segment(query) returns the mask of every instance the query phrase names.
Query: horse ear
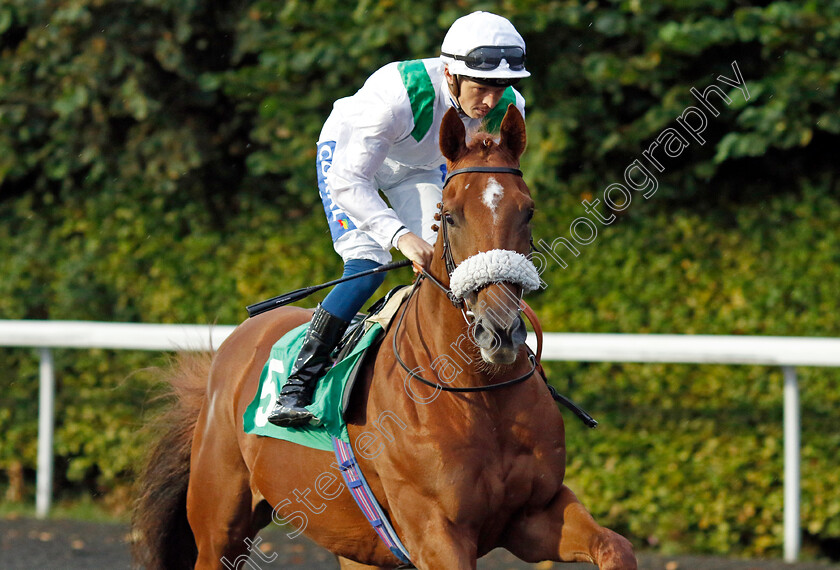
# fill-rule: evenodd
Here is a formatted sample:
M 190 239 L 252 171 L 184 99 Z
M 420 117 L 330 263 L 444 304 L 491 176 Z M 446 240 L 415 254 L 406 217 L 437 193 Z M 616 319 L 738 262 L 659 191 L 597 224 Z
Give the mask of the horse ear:
M 466 131 L 464 125 L 457 112 L 454 108 L 450 108 L 443 117 L 440 132 L 440 148 L 444 157 L 453 162 L 457 160 L 466 150 Z
M 501 124 L 500 133 L 500 146 L 506 148 L 518 159 L 525 150 L 526 142 L 526 131 L 524 119 L 517 108 L 514 104 L 509 104 L 505 115 Z

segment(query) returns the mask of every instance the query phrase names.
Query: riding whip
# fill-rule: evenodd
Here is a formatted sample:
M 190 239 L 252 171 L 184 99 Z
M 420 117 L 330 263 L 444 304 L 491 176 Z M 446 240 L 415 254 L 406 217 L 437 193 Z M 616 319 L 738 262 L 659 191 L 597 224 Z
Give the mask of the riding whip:
M 385 272 L 394 269 L 411 265 L 411 260 L 401 260 L 403 261 L 394 262 L 387 264 L 349 276 L 338 279 L 321 284 L 303 288 L 275 297 L 250 305 L 246 307 L 250 318 L 260 314 L 302 299 L 319 290 L 329 287 L 354 279 L 377 273 Z

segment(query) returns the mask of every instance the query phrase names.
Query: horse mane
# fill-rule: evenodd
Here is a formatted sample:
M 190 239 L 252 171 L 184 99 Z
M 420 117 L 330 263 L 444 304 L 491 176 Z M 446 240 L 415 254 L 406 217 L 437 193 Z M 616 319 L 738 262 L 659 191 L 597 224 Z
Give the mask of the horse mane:
M 495 136 L 491 133 L 482 128 L 473 133 L 471 139 L 466 147 L 472 150 L 477 147 L 482 146 L 489 148 L 497 144 L 498 135 Z
M 502 152 L 507 160 L 516 160 L 510 152 L 500 146 L 499 141 L 500 134 L 488 131 L 482 126 L 472 132 L 469 141 L 466 145 L 467 151 L 463 157 L 470 156 L 477 156 L 481 158 L 486 158 L 495 152 Z

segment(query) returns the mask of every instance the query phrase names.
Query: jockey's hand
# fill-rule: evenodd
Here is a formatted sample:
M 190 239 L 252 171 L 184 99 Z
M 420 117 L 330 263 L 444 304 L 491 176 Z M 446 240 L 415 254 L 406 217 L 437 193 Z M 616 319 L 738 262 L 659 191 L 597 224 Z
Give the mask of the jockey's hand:
M 414 233 L 407 233 L 400 237 L 397 243 L 397 248 L 408 258 L 415 263 L 428 270 L 431 263 L 434 251 L 434 247 Z M 415 274 L 417 272 L 415 267 Z

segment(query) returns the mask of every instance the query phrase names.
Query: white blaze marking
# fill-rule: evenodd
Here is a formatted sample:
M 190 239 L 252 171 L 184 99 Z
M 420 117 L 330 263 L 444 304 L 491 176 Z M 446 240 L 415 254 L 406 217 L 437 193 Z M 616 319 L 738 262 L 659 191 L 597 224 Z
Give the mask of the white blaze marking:
M 490 210 L 493 215 L 494 223 L 495 223 L 497 217 L 496 208 L 504 193 L 503 188 L 494 177 L 490 177 L 482 196 L 482 201 Z

